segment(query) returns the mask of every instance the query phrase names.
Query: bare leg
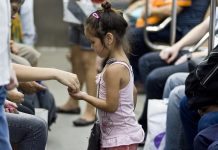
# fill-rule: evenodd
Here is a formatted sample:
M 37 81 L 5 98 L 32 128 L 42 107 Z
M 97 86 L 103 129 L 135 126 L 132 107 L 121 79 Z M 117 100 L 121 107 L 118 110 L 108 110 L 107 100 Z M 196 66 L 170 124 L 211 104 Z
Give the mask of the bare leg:
M 83 67 L 81 60 L 81 51 L 79 46 L 73 46 L 71 50 L 69 58 L 68 58 L 71 63 L 72 68 L 72 72 L 78 75 L 78 78 L 80 82 L 81 86 L 82 89 L 82 84 L 83 86 L 85 76 L 84 75 L 84 69 L 80 67 Z M 68 111 L 79 107 L 79 105 L 78 101 L 73 100 L 70 96 L 68 100 L 64 105 L 63 105 L 59 107 L 62 110 Z
M 85 77 L 85 81 L 88 95 L 96 96 L 96 83 L 95 83 L 97 71 L 96 64 L 96 55 L 94 51 L 87 51 L 83 50 L 82 53 L 82 62 L 84 67 Z M 92 121 L 95 120 L 95 107 L 87 103 L 86 108 L 84 114 L 80 117 L 88 121 Z

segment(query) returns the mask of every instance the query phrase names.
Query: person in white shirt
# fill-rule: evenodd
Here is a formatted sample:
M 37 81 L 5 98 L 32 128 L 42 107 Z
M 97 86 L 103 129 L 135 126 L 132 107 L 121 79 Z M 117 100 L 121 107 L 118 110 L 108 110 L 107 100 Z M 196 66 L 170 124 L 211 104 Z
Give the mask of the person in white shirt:
M 17 84 L 15 75 L 13 74 L 12 73 L 12 69 L 10 64 L 9 49 L 10 29 L 10 21 L 11 15 L 10 8 L 10 4 L 9 0 L 1 0 L 0 3 L 0 19 L 1 17 L 0 26 L 0 149 L 3 150 L 10 150 L 12 149 L 10 145 L 9 139 L 8 126 L 5 118 L 4 107 L 3 107 L 6 95 L 6 89 L 10 89 L 14 88 Z

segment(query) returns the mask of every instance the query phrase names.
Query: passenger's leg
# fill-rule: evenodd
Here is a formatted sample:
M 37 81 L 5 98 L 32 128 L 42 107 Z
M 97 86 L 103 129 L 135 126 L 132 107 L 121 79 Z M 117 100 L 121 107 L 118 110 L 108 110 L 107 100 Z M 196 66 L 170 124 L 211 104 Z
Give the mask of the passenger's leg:
M 26 59 L 31 65 L 32 66 L 34 67 L 37 66 L 38 60 L 40 56 L 40 54 L 37 50 L 30 46 L 23 44 L 17 43 L 13 43 L 16 45 L 14 46 L 18 48 L 18 52 L 17 55 Z
M 187 97 L 184 97 L 181 102 L 180 105 L 180 115 L 183 126 L 185 132 L 185 136 L 187 140 L 189 147 L 191 147 L 193 150 L 193 143 L 194 139 L 197 134 L 198 130 L 197 128 L 198 126 L 198 122 L 200 118 L 199 113 L 198 115 L 197 111 L 190 110 L 188 107 L 188 101 Z
M 171 75 L 168 77 L 168 78 L 164 87 L 163 98 L 169 98 L 169 96 L 171 92 L 174 88 L 178 86 L 186 84 L 185 83 L 185 81 L 188 75 L 188 73 L 175 73 Z
M 85 80 L 85 74 L 83 66 L 81 60 L 82 55 L 81 54 L 80 46 L 76 45 L 74 45 L 71 50 L 70 55 L 70 61 L 72 69 L 72 72 L 78 75 L 78 78 L 80 82 L 80 86 L 82 90 L 82 88 Z M 68 112 L 72 114 L 76 114 L 80 113 L 79 107 L 79 105 L 78 101 L 74 100 L 70 97 L 69 97 L 68 101 L 63 105 L 58 107 L 58 111 L 60 112 L 64 112 L 64 113 Z M 77 111 L 78 109 L 79 111 Z
M 216 144 L 216 148 L 217 147 L 217 143 L 215 142 L 218 142 L 218 125 L 217 123 L 214 125 L 212 125 L 200 131 L 195 138 L 194 143 L 194 150 L 204 150 L 209 149 L 209 146 L 212 150 L 212 146 L 214 148 Z M 216 118 L 218 118 L 217 115 L 217 111 L 216 114 Z
M 188 148 L 187 144 L 185 140 L 184 132 L 180 117 L 180 113 L 179 108 L 180 110 L 180 104 L 181 100 L 185 95 L 185 86 L 183 85 L 182 85 L 175 87 L 170 93 L 168 106 L 167 111 L 166 130 L 166 141 L 165 150 L 188 150 Z
M 47 140 L 47 125 L 45 121 L 35 116 L 21 113 L 19 114 L 6 113 L 8 114 L 6 115 L 8 123 L 10 136 L 10 140 L 12 144 L 16 144 L 18 148 L 18 150 L 45 150 L 45 148 Z
M 11 59 L 13 63 L 20 64 L 27 66 L 31 66 L 31 65 L 28 61 L 27 59 L 26 61 L 26 59 L 19 56 L 15 54 L 11 53 Z
M 96 55 L 94 51 L 92 50 L 81 50 L 82 56 L 81 58 L 84 70 L 84 76 L 85 74 L 84 80 L 86 84 L 87 93 L 90 95 L 95 96 L 96 96 L 96 84 L 95 82 L 97 73 L 96 62 Z M 87 102 L 86 108 L 84 113 L 81 117 L 81 118 L 86 120 L 87 121 L 91 121 L 95 120 L 95 107 L 94 107 L 88 103 Z
M 154 70 L 148 75 L 146 80 L 145 83 L 145 87 L 146 95 L 148 99 L 161 99 L 163 95 L 164 86 L 168 77 L 173 74 L 179 72 L 188 72 L 188 63 L 186 62 L 178 65 L 174 65 L 162 67 L 158 68 Z

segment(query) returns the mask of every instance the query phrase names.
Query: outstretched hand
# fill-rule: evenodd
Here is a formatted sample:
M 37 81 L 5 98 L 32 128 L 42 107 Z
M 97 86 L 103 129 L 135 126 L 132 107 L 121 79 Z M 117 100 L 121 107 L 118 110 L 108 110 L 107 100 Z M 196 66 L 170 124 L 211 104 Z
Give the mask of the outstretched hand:
M 77 75 L 72 73 L 60 70 L 57 70 L 57 74 L 56 75 L 57 81 L 58 81 L 63 84 L 66 85 L 66 86 L 71 88 L 73 92 L 78 92 L 80 89 L 80 83 L 77 77 Z

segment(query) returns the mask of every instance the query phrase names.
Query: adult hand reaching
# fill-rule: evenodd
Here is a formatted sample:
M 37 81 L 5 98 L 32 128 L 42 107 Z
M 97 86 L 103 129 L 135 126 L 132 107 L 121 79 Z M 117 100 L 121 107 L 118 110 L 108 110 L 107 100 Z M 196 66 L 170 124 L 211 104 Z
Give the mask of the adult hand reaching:
M 55 76 L 57 80 L 58 81 L 63 84 L 69 87 L 70 87 L 73 92 L 79 92 L 80 90 L 80 83 L 77 77 L 77 75 L 72 73 L 60 70 L 56 70 L 56 72 L 57 72 Z

